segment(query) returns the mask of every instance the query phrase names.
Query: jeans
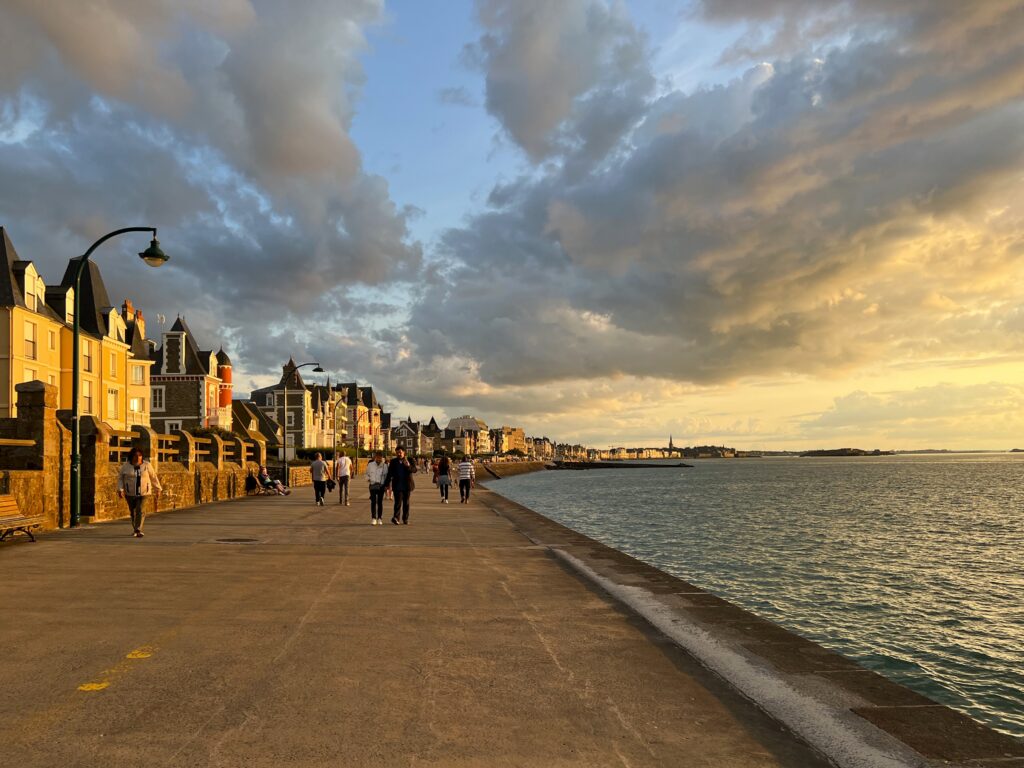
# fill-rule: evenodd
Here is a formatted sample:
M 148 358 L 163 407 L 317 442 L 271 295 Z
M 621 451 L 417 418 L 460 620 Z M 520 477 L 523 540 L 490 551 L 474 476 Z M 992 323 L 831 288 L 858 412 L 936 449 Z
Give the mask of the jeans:
M 320 481 L 314 480 L 313 484 L 316 500 L 318 504 L 323 502 L 326 492 L 327 485 L 326 481 Z
M 342 476 L 337 479 L 339 490 L 339 503 L 347 503 L 349 500 L 349 476 Z
M 468 501 L 470 496 L 471 484 L 472 481 L 468 479 L 460 479 L 459 483 L 460 491 L 460 496 L 462 500 Z
M 129 509 L 132 527 L 134 531 L 141 531 L 144 521 L 144 513 L 143 508 L 146 497 L 142 496 L 126 496 L 125 498 Z
M 450 483 L 446 482 L 439 482 L 439 486 L 440 494 L 442 500 L 447 500 L 449 496 Z
M 410 495 L 407 490 L 400 490 L 394 489 L 394 510 L 393 519 L 398 521 L 400 512 L 402 513 L 401 522 L 408 523 L 409 514 Z
M 375 490 L 370 488 L 371 519 L 382 520 L 383 508 L 383 504 L 385 489 L 381 487 Z

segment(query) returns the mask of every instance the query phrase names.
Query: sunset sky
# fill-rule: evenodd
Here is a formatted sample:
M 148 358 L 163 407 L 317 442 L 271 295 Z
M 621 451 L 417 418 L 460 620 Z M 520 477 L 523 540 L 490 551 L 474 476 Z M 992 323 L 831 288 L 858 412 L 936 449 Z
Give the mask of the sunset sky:
M 158 315 L 184 315 L 204 347 L 224 345 L 235 361 L 236 396 L 277 379 L 288 356 L 322 362 L 334 378 L 370 383 L 396 415 L 440 420 L 466 412 L 558 439 L 604 446 L 722 443 L 739 447 L 1024 448 L 1024 4 L 1019 0 L 762 0 L 631 0 L 260 1 L 256 0 L 5 0 L 0 7 L 0 215 L 19 253 L 56 284 L 68 260 L 110 228 L 155 225 L 171 263 L 155 272 L 132 256 L 146 241 L 124 238 L 96 254 L 113 299 L 133 298 L 159 339 Z

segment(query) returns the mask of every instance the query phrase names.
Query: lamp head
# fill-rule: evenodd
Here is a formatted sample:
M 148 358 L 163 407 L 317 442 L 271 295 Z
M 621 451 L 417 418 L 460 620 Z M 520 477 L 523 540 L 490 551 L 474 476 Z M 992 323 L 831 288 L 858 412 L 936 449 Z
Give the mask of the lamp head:
M 323 373 L 326 371 L 319 365 L 317 365 L 313 370 L 314 373 Z
M 151 267 L 159 267 L 168 261 L 169 257 L 161 250 L 158 240 L 154 237 L 151 242 L 150 246 L 144 251 L 138 254 L 141 259 Z

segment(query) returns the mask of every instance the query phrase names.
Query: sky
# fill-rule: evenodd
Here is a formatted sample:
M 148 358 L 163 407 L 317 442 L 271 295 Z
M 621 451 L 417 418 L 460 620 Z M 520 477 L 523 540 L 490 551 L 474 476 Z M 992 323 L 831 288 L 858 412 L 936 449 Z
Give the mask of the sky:
M 114 240 L 95 255 L 114 301 L 128 297 L 145 312 L 151 338 L 182 314 L 204 348 L 225 347 L 235 363 L 236 397 L 277 379 L 287 358 L 320 361 L 333 379 L 366 382 L 398 417 L 445 419 L 466 413 L 556 439 L 598 446 L 712 443 L 771 450 L 818 447 L 1004 449 L 1024 444 L 1024 5 L 1020 0 L 764 0 L 445 0 L 308 0 L 290 4 L 261 0 L 2 0 L 0 8 L 0 215 L 20 255 L 57 283 L 67 261 L 111 228 L 155 225 L 171 262 L 154 272 L 133 256 L 146 241 Z

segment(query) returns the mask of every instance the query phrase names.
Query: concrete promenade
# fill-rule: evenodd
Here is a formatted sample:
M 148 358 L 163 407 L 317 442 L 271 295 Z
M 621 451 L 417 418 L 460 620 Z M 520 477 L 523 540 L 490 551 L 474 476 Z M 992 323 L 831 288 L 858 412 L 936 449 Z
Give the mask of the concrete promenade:
M 299 488 L 291 497 L 242 499 L 150 517 L 144 540 L 131 539 L 127 522 L 107 523 L 0 546 L 0 596 L 5 611 L 0 631 L 0 764 L 12 766 L 545 766 L 820 766 L 824 761 L 651 628 L 575 575 L 482 504 L 440 506 L 432 485 L 415 492 L 410 526 L 370 526 L 364 479 L 358 478 L 353 506 L 314 507 L 311 488 Z

